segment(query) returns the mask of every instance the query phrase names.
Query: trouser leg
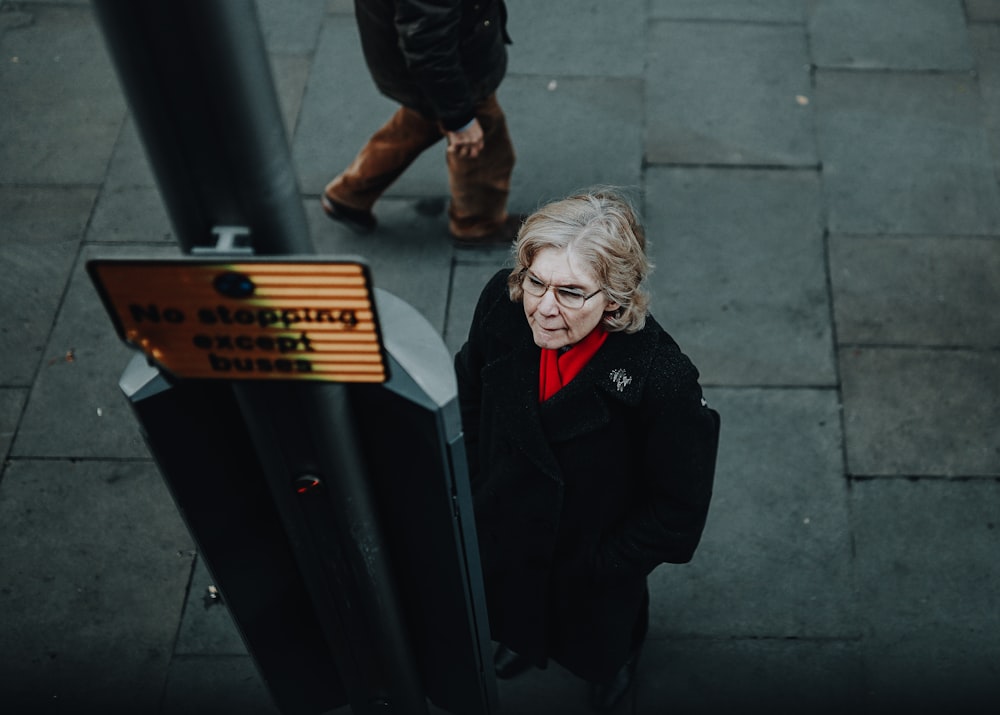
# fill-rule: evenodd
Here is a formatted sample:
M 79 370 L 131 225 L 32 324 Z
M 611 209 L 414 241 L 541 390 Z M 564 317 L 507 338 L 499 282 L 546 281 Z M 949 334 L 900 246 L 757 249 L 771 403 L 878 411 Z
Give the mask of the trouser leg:
M 328 197 L 351 208 L 369 211 L 374 203 L 420 154 L 443 137 L 436 122 L 409 108 L 401 107 L 368 141 L 351 164 L 325 187 L 325 192 Z
M 459 158 L 448 152 L 447 159 L 451 197 L 449 228 L 453 234 L 465 237 L 477 237 L 489 234 L 502 226 L 507 217 L 507 202 L 515 156 L 504 115 L 494 93 L 475 106 L 476 116 L 484 132 L 484 149 L 475 159 Z

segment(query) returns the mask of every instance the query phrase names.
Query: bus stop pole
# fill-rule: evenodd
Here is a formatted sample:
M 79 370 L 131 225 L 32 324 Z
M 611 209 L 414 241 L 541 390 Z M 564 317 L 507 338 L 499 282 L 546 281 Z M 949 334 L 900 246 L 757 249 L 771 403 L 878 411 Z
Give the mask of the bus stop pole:
M 222 244 L 218 237 L 247 236 L 254 255 L 315 255 L 253 0 L 91 0 L 139 131 L 178 240 L 185 253 L 211 252 Z M 232 384 L 291 542 L 355 713 L 427 713 L 427 708 L 404 624 L 352 418 L 347 389 L 336 383 Z

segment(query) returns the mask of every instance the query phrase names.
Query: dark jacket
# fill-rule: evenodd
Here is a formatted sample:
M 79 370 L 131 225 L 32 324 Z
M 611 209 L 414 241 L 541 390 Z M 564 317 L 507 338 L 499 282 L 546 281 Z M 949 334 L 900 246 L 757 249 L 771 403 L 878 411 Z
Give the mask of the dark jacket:
M 543 404 L 538 402 L 539 354 L 520 303 L 509 301 L 505 269 L 492 278 L 479 298 L 468 340 L 456 357 L 459 395 L 492 634 L 494 638 L 543 666 L 548 656 L 591 682 L 614 675 L 629 653 L 633 626 L 642 610 L 648 572 L 663 562 L 684 563 L 692 558 L 705 523 L 711 495 L 719 428 L 718 414 L 704 403 L 696 369 L 670 336 L 650 316 L 644 329 L 632 335 L 614 332 L 578 376 Z
M 502 0 L 355 0 L 355 11 L 366 62 L 376 85 L 382 93 L 402 104 L 441 121 L 447 130 L 460 129 L 474 117 L 473 105 L 496 91 L 505 73 L 507 60 L 506 8 Z

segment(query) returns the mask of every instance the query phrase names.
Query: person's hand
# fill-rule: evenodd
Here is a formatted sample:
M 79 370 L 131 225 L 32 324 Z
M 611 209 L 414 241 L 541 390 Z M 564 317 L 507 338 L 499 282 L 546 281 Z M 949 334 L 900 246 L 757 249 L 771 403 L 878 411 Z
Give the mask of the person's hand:
M 476 158 L 484 147 L 483 132 L 477 119 L 473 119 L 471 123 L 459 131 L 446 131 L 448 146 L 447 151 L 461 158 Z

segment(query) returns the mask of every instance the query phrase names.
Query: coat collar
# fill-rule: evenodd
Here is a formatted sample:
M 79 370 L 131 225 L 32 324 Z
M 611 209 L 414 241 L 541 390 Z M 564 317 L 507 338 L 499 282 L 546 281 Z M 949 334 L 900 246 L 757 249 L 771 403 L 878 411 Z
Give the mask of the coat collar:
M 534 343 L 520 304 L 502 306 L 503 318 L 493 325 L 497 349 L 494 359 L 487 363 L 482 372 L 483 386 L 491 386 L 497 398 L 498 415 L 509 436 L 542 471 L 557 481 L 562 482 L 559 466 L 549 444 L 568 440 L 598 429 L 610 420 L 609 399 L 633 406 L 639 403 L 655 352 L 655 322 L 650 318 L 650 326 L 636 334 L 611 333 L 601 348 L 577 376 L 545 403 L 538 404 L 539 350 Z

